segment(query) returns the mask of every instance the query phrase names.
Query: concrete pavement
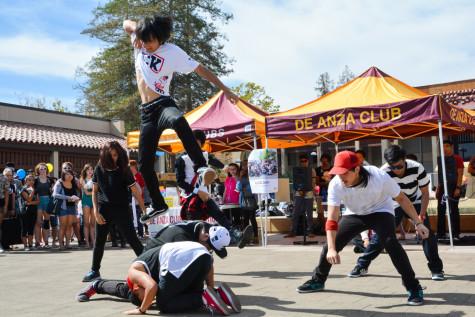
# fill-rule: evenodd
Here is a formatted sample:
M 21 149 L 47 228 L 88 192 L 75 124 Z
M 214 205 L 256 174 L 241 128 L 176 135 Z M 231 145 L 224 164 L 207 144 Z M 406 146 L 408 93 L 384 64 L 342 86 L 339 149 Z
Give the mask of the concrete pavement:
M 448 280 L 441 282 L 431 281 L 421 245 L 405 245 L 412 264 L 422 284 L 425 288 L 425 306 L 411 307 L 406 305 L 406 293 L 388 255 L 383 254 L 371 265 L 369 276 L 352 279 L 345 276 L 353 267 L 357 256 L 349 246 L 342 253 L 342 264 L 333 267 L 324 293 L 298 294 L 294 289 L 309 278 L 321 251 L 321 245 L 311 246 L 295 246 L 277 234 L 269 239 L 270 244 L 267 248 L 257 247 L 248 247 L 242 250 L 230 248 L 227 260 L 215 259 L 216 281 L 226 281 L 240 297 L 243 307 L 242 316 L 381 316 L 390 317 L 409 316 L 475 316 L 475 247 L 456 247 L 453 251 L 446 246 L 439 246 Z M 128 303 L 96 294 L 89 303 L 76 303 L 75 294 L 86 284 L 79 282 L 90 266 L 92 254 L 90 250 L 76 250 L 68 252 L 48 251 L 25 252 L 15 251 L 0 256 L 0 316 L 122 316 L 121 312 L 133 307 Z M 108 248 L 105 253 L 101 273 L 104 278 L 123 279 L 130 261 L 135 257 L 131 249 L 114 249 Z M 210 316 L 203 313 L 190 313 L 176 316 Z M 150 314 L 157 314 L 157 310 L 150 310 Z

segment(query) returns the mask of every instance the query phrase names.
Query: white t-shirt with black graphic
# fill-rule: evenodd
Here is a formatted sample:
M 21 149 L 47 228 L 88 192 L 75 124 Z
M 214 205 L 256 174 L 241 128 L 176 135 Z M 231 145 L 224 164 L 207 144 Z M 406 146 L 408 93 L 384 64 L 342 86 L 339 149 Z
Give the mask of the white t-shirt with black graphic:
M 392 178 L 397 182 L 400 187 L 402 192 L 408 197 L 413 204 L 421 204 L 422 191 L 419 189 L 429 185 L 430 181 L 429 175 L 426 172 L 422 164 L 418 162 L 412 160 L 406 159 L 406 168 L 405 173 L 402 177 L 398 177 L 389 167 L 387 163 L 380 168 L 387 173 Z M 394 203 L 395 208 L 399 207 L 399 203 L 395 202 Z
M 386 212 L 394 215 L 393 198 L 397 197 L 401 191 L 397 183 L 385 172 L 374 166 L 363 166 L 370 174 L 368 183 L 365 188 L 361 185 L 354 187 L 346 187 L 338 175 L 330 181 L 328 195 L 328 205 L 338 207 L 343 204 L 347 207 L 343 211 L 343 216 L 348 215 L 365 215 L 380 212 Z
M 136 71 L 140 71 L 148 87 L 159 95 L 169 96 L 169 89 L 171 81 L 173 77 L 173 73 L 176 72 L 187 74 L 192 72 L 198 67 L 199 63 L 192 58 L 178 46 L 170 43 L 164 43 L 155 51 L 150 53 L 144 48 L 138 49 L 134 49 L 135 63 Z M 133 44 L 136 37 L 133 33 L 131 39 Z

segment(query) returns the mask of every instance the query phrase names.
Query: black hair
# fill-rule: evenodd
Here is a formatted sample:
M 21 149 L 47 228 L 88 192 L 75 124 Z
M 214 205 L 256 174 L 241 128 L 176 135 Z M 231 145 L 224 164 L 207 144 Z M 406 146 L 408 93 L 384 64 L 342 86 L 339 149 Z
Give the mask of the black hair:
M 452 140 L 447 139 L 443 140 L 443 144 L 446 144 L 453 145 L 453 142 L 451 141 Z
M 107 169 L 112 170 L 118 168 L 120 172 L 124 174 L 131 173 L 128 165 L 129 161 L 128 158 L 127 153 L 123 147 L 121 146 L 119 142 L 115 141 L 110 141 L 105 144 L 102 148 L 100 152 L 99 164 L 103 169 Z M 111 155 L 111 150 L 115 150 L 117 152 L 118 156 L 117 162 L 114 162 Z
M 390 164 L 391 164 L 395 163 L 401 160 L 405 160 L 406 156 L 406 151 L 399 146 L 397 145 L 390 145 L 384 152 L 384 157 L 386 161 Z
M 201 145 L 204 145 L 206 141 L 206 134 L 201 130 L 195 130 L 194 129 L 193 134 L 196 140 L 200 141 Z
M 366 154 L 363 150 L 359 149 L 360 150 L 356 150 L 355 153 L 358 153 L 362 155 L 364 159 L 365 157 L 366 159 Z
M 308 161 L 308 155 L 305 153 L 301 153 L 299 156 L 299 160 L 302 159 L 307 159 Z
M 160 45 L 164 43 L 170 38 L 173 27 L 172 18 L 168 16 L 162 16 L 157 14 L 152 17 L 146 17 L 140 20 L 137 25 L 135 33 L 138 39 L 144 42 L 149 42 L 155 39 L 159 40 Z

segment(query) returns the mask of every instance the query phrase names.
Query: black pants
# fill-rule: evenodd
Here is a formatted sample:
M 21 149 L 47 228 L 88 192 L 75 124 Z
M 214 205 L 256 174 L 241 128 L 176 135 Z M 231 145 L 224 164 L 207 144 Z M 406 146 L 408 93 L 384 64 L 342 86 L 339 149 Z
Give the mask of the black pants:
M 213 260 L 210 254 L 203 254 L 196 259 L 182 274 L 179 278 L 177 278 L 169 272 L 164 276 L 160 275 L 160 279 L 158 283 L 159 288 L 156 299 L 158 308 L 162 313 L 178 313 L 196 309 L 198 309 L 203 306 L 202 295 L 204 283 L 208 274 L 212 267 Z
M 443 263 L 439 256 L 438 251 L 437 239 L 430 227 L 430 222 L 427 216 L 424 220 L 424 224 L 429 230 L 429 238 L 422 240 L 424 253 L 428 262 L 428 266 L 431 272 L 438 273 L 443 270 Z M 360 267 L 367 269 L 371 263 L 382 251 L 383 247 L 378 235 L 374 234 L 371 239 L 371 243 L 366 249 L 364 254 L 358 258 L 357 263 Z M 404 217 L 408 217 L 407 216 L 401 207 L 395 208 L 395 226 L 398 227 Z M 414 205 L 414 206 L 418 214 L 420 213 L 421 205 L 419 204 Z
M 109 280 L 101 279 L 94 283 L 94 288 L 98 294 L 103 294 L 129 300 L 130 298 L 131 292 L 125 280 Z
M 158 179 L 154 169 L 155 155 L 159 139 L 164 130 L 169 128 L 174 130 L 182 142 L 187 153 L 190 157 L 197 168 L 206 166 L 206 161 L 198 144 L 188 123 L 172 98 L 163 96 L 148 103 L 144 104 L 140 107 L 141 111 L 140 117 L 141 121 L 140 128 L 139 151 L 139 167 L 144 179 L 152 200 L 152 207 L 159 209 L 163 208 L 166 204 L 160 192 L 159 187 Z
M 357 234 L 367 229 L 371 229 L 378 234 L 392 261 L 394 266 L 402 277 L 403 284 L 407 290 L 414 290 L 419 286 L 419 281 L 415 278 L 415 274 L 412 268 L 406 253 L 398 241 L 395 234 L 395 220 L 393 215 L 385 212 L 381 212 L 362 216 L 358 215 L 347 215 L 342 217 L 339 222 L 339 228 L 336 235 L 336 251 L 340 252 L 349 241 Z M 313 278 L 323 283 L 325 282 L 331 269 L 331 265 L 326 258 L 328 250 L 328 246 L 326 243 L 321 254 L 319 262 L 313 273 Z
M 143 246 L 137 236 L 133 224 L 132 215 L 127 204 L 121 205 L 103 204 L 99 206 L 99 213 L 104 217 L 106 222 L 104 225 L 100 225 L 96 222 L 95 228 L 96 232 L 96 237 L 94 245 L 92 265 L 92 270 L 99 271 L 102 258 L 104 253 L 104 249 L 108 233 L 109 233 L 111 225 L 115 224 L 132 248 L 137 256 L 141 254 L 143 250 Z
M 256 210 L 252 209 L 244 208 L 242 208 L 243 221 L 241 229 L 242 230 L 250 223 L 253 229 L 254 234 L 254 238 L 258 236 L 258 227 L 256 217 Z
M 221 210 L 214 200 L 210 198 L 206 203 L 207 208 L 207 212 L 210 217 L 214 218 L 219 225 L 224 227 L 229 230 L 230 228 L 231 230 L 231 223 L 225 215 Z
M 450 217 L 452 228 L 452 234 L 454 237 L 458 237 L 460 233 L 460 219 L 459 206 L 458 208 L 459 202 L 459 198 L 454 198 L 453 193 L 456 188 L 452 186 L 448 186 L 448 192 L 449 194 L 448 201 L 450 209 Z M 442 202 L 442 198 L 438 199 L 437 210 L 438 215 L 437 228 L 437 237 L 445 237 L 446 229 L 446 206 L 447 202 Z
M 37 209 L 35 208 L 31 208 L 31 206 L 27 206 L 26 209 L 25 213 L 21 214 L 20 213 L 21 227 L 21 236 L 24 237 L 30 236 L 34 234 L 34 229 L 37 217 Z

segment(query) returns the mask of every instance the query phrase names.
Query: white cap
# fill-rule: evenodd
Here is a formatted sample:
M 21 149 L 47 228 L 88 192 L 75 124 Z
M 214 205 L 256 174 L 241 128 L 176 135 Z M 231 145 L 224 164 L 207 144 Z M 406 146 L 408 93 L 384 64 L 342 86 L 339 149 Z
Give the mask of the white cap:
M 217 251 L 219 251 L 223 249 L 230 244 L 230 236 L 229 231 L 225 228 L 221 226 L 211 226 L 209 230 L 209 239 L 211 243 L 213 248 Z

